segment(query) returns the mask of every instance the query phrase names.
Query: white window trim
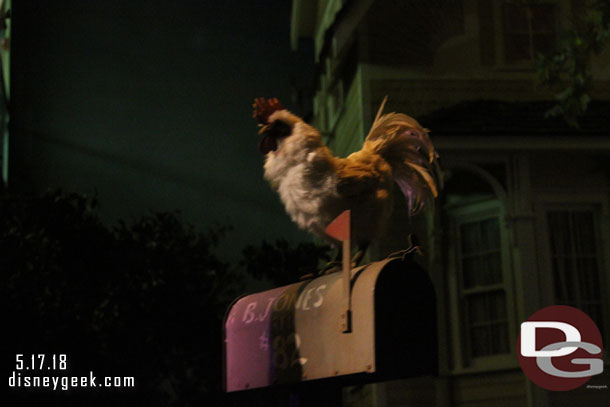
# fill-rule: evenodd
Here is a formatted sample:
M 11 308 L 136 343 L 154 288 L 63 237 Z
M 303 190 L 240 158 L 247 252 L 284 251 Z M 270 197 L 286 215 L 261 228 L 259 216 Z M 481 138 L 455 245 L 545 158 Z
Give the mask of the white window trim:
M 453 364 L 451 371 L 454 374 L 464 374 L 496 370 L 504 370 L 518 367 L 515 350 L 516 344 L 515 308 L 513 288 L 513 279 L 511 273 L 509 236 L 505 220 L 505 212 L 499 198 L 447 209 L 450 219 L 450 239 L 457 243 L 449 246 L 449 273 L 448 277 L 450 313 L 450 327 Z M 461 301 L 459 262 L 459 256 L 458 252 L 460 244 L 459 228 L 461 224 L 485 219 L 497 216 L 499 223 L 501 250 L 502 275 L 506 301 L 507 331 L 509 347 L 509 353 L 504 354 L 478 357 L 468 360 L 466 355 L 469 351 L 465 342 L 466 328 L 463 324 L 464 319 Z

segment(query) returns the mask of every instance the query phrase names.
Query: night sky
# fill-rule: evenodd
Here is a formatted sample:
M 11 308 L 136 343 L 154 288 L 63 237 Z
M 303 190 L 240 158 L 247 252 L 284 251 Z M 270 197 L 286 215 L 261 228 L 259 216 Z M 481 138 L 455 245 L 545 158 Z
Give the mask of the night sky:
M 104 1 L 65 0 L 61 1 L 14 2 L 12 45 L 12 106 L 14 133 L 13 178 L 22 188 L 39 192 L 58 186 L 72 192 L 98 193 L 103 217 L 109 222 L 160 210 L 181 210 L 185 219 L 202 229 L 216 221 L 234 226 L 222 251 L 224 258 L 238 256 L 244 245 L 281 237 L 296 241 L 309 239 L 290 222 L 276 195 L 263 179 L 262 158 L 257 148 L 257 127 L 250 114 L 254 96 L 277 97 L 286 105 L 298 111 L 291 100 L 291 79 L 302 77 L 309 67 L 302 67 L 298 61 L 313 61 L 313 55 L 297 56 L 290 49 L 290 1 L 282 0 L 262 2 L 194 0 Z

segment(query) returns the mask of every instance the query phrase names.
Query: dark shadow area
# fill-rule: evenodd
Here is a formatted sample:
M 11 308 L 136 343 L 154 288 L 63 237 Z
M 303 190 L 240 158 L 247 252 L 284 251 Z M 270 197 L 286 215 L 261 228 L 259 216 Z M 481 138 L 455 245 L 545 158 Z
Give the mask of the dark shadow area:
M 9 405 L 105 405 L 112 404 L 171 405 L 188 405 L 208 403 L 222 397 L 220 378 L 221 352 L 221 320 L 226 304 L 242 287 L 235 273 L 215 256 L 214 248 L 224 231 L 221 227 L 200 233 L 183 223 L 175 213 L 156 213 L 127 223 L 121 222 L 111 230 L 101 223 L 96 210 L 96 199 L 55 191 L 38 198 L 15 195 L 3 191 L 0 197 L 0 266 L 8 283 L 4 292 L 7 318 L 4 327 L 6 334 L 7 376 L 21 377 L 21 387 L 9 389 Z M 67 390 L 35 389 L 26 387 L 25 377 L 64 376 L 91 376 L 96 377 L 96 388 L 78 386 Z M 135 387 L 101 388 L 106 377 L 134 377 Z M 16 359 L 19 353 L 25 362 L 21 369 Z M 39 354 L 45 354 L 45 362 L 40 361 Z M 54 354 L 58 363 L 51 363 Z
M 97 198 L 57 190 L 38 197 L 15 194 L 4 189 L 0 193 L 0 268 L 5 274 L 6 321 L 3 329 L 11 334 L 6 336 L 6 377 L 14 376 L 15 387 L 9 387 L 8 404 L 18 406 L 45 405 L 78 406 L 137 405 L 160 406 L 215 405 L 276 405 L 289 403 L 293 389 L 254 392 L 249 394 L 225 394 L 222 385 L 222 321 L 225 310 L 233 298 L 245 290 L 245 275 L 216 257 L 215 248 L 228 228 L 219 226 L 200 233 L 181 219 L 179 213 L 155 213 L 107 228 L 99 218 Z M 257 253 L 256 258 L 275 262 L 297 248 L 288 245 L 272 251 L 265 244 L 251 247 L 248 253 Z M 48 377 L 58 377 L 58 382 L 42 388 L 33 388 L 33 381 Z M 105 377 L 118 378 L 125 384 L 117 388 L 102 387 Z M 290 329 L 295 315 L 288 313 L 275 329 Z M 262 264 L 247 257 L 241 264 L 247 270 L 256 270 Z M 87 387 L 75 386 L 64 377 L 86 377 Z M 263 271 L 255 277 L 272 278 L 288 264 L 281 263 L 272 275 Z M 308 265 L 294 260 L 290 265 L 298 269 Z M 124 382 L 133 376 L 134 386 Z M 96 387 L 89 386 L 94 376 Z
M 435 291 L 429 276 L 413 259 L 411 253 L 402 261 L 391 261 L 380 274 L 375 287 L 375 350 L 377 370 L 375 377 L 377 381 L 437 374 L 438 366 L 438 353 L 436 299 Z

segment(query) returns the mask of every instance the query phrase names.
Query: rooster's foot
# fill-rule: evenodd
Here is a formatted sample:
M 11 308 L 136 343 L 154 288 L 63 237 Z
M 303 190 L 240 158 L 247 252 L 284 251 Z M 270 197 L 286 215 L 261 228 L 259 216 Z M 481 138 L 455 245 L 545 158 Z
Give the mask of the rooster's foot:
M 358 266 L 362 260 L 366 251 L 366 249 L 360 249 L 356 251 L 351 260 L 351 268 L 354 268 Z
M 313 279 L 315 277 L 314 273 L 308 273 L 304 274 L 299 277 L 299 281 L 303 281 Z
M 342 262 L 337 260 L 333 260 L 329 262 L 328 262 L 325 267 L 321 270 L 320 269 L 319 275 L 327 275 L 341 270 Z
M 411 255 L 416 254 L 423 257 L 423 253 L 419 244 L 418 240 L 416 236 L 412 234 L 408 235 L 408 240 L 409 248 L 401 250 L 388 255 L 388 258 L 400 258 L 404 259 L 407 255 Z

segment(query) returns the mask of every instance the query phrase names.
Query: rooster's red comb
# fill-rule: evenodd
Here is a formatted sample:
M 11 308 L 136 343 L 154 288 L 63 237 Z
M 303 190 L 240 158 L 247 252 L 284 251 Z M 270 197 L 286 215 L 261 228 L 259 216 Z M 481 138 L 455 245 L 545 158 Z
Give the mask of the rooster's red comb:
M 263 125 L 268 124 L 269 117 L 272 113 L 276 111 L 285 109 L 282 105 L 277 98 L 266 99 L 264 98 L 255 98 L 253 105 L 253 118 L 257 120 L 258 123 Z

